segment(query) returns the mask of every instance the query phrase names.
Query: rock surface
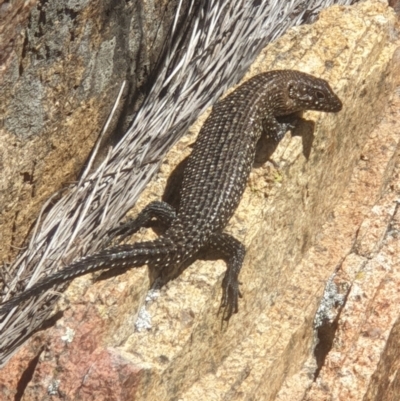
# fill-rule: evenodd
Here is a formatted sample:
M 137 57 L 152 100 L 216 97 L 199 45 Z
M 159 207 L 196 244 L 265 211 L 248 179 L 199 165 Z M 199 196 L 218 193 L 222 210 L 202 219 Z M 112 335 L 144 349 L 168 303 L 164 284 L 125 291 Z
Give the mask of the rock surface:
M 0 1 L 0 169 L 0 257 L 2 261 L 12 260 L 22 245 L 43 204 L 51 195 L 74 179 L 87 158 L 112 107 L 112 102 L 116 97 L 122 81 L 128 79 L 131 86 L 126 92 L 125 113 L 132 113 L 133 104 L 128 104 L 132 93 L 140 92 L 140 88 L 156 61 L 172 18 L 176 1 L 171 1 L 168 6 L 158 2 L 127 2 L 123 0 L 101 1 L 76 0 L 28 1 Z M 155 27 L 154 19 L 160 20 L 159 24 Z
M 372 132 L 360 154 L 361 158 L 353 172 L 353 176 L 340 202 L 334 210 L 331 217 L 319 234 L 316 243 L 303 259 L 302 264 L 329 265 L 334 269 L 320 306 L 327 306 L 332 295 L 337 301 L 330 310 L 325 307 L 325 322 L 317 329 L 318 342 L 314 352 L 299 372 L 288 379 L 276 399 L 309 401 L 330 400 L 397 400 L 399 388 L 397 373 L 399 365 L 399 297 L 400 279 L 399 207 L 399 182 L 400 166 L 398 140 L 400 109 L 400 90 L 396 91 L 381 122 Z
M 328 80 L 343 100 L 343 111 L 335 115 L 305 113 L 307 120 L 292 138 L 288 133 L 272 154 L 271 144 L 262 143 L 245 195 L 227 230 L 244 243 L 248 251 L 240 277 L 243 283 L 239 311 L 228 324 L 222 322 L 218 312 L 224 261 L 198 260 L 145 305 L 151 320 L 142 312 L 138 326 L 137 317 L 149 289 L 149 276 L 146 266 L 94 283 L 89 276 L 75 280 L 57 305 L 62 314 L 54 326 L 35 335 L 10 361 L 0 373 L 0 391 L 3 399 L 44 400 L 172 400 L 346 400 L 351 399 L 392 400 L 400 382 L 398 377 L 399 305 L 398 215 L 399 183 L 399 140 L 395 124 L 399 119 L 399 94 L 389 101 L 400 81 L 398 29 L 395 15 L 382 1 L 370 0 L 353 7 L 334 7 L 322 13 L 317 23 L 294 29 L 263 51 L 245 79 L 262 71 L 279 68 L 294 68 L 315 74 Z M 162 197 L 165 186 L 174 187 L 180 169 L 176 168 L 188 153 L 204 116 L 168 155 L 159 174 L 142 195 L 134 213 L 150 201 Z M 152 237 L 156 233 L 143 230 L 133 240 Z M 274 165 L 263 162 L 270 153 Z M 321 326 L 314 330 L 316 312 Z

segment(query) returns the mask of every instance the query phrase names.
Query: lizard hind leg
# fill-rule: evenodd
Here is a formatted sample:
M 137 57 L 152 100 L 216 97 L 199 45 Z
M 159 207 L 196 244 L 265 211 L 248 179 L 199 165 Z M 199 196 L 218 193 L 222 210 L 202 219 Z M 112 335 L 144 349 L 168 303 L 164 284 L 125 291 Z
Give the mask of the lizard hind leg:
M 119 237 L 118 240 L 119 243 L 136 232 L 141 228 L 145 226 L 154 218 L 162 223 L 166 226 L 169 227 L 176 216 L 176 210 L 166 202 L 154 201 L 149 204 L 140 212 L 136 218 L 128 220 L 128 221 L 118 227 L 109 230 L 107 234 L 108 238 L 106 248 L 114 238 Z
M 221 303 L 221 308 L 225 308 L 224 313 L 224 320 L 229 320 L 233 313 L 238 313 L 238 299 L 241 295 L 239 288 L 239 283 L 238 278 L 240 270 L 242 266 L 246 251 L 244 245 L 232 236 L 225 233 L 216 233 L 211 236 L 209 244 L 210 248 L 222 254 L 227 263 L 227 269 L 222 283 L 223 293 Z

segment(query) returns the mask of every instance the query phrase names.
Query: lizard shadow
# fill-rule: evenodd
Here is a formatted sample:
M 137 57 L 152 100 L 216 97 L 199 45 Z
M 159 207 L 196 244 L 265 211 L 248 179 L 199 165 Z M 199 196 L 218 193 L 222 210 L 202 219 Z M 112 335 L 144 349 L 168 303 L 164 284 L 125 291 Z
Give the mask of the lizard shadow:
M 312 146 L 314 140 L 315 122 L 311 120 L 302 119 L 301 114 L 294 114 L 294 115 L 277 118 L 280 123 L 292 124 L 295 126 L 291 130 L 291 136 L 300 136 L 302 139 L 302 152 L 305 158 L 308 160 L 311 152 Z M 254 164 L 252 168 L 259 168 L 269 161 L 279 144 L 272 139 L 262 135 L 257 144 Z
M 292 136 L 301 136 L 302 140 L 302 151 L 305 158 L 309 160 L 310 155 L 313 143 L 315 138 L 314 134 L 315 128 L 315 122 L 312 120 L 307 120 L 302 118 L 298 118 L 296 126 L 292 132 Z

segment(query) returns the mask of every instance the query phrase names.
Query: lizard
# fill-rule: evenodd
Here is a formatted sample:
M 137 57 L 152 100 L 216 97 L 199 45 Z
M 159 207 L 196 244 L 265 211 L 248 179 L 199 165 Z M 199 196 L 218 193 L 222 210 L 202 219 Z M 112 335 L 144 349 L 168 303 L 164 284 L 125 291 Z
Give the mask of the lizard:
M 41 279 L 31 287 L 0 305 L 0 315 L 19 305 L 22 301 L 39 294 L 55 285 L 88 273 L 105 269 L 123 269 L 150 264 L 160 271 L 161 285 L 170 279 L 170 268 L 176 274 L 186 262 L 193 259 L 202 249 L 216 250 L 228 264 L 222 283 L 222 295 L 221 306 L 224 310 L 224 319 L 229 320 L 233 314 L 238 312 L 238 300 L 241 296 L 238 277 L 245 257 L 245 247 L 238 239 L 223 231 L 238 205 L 245 188 L 255 157 L 256 145 L 262 134 L 276 142 L 280 141 L 288 130 L 294 128 L 293 124 L 279 121 L 279 117 L 294 116 L 305 110 L 313 110 L 325 112 L 339 112 L 342 108 L 342 102 L 325 80 L 296 70 L 273 70 L 254 76 L 216 103 L 202 127 L 196 140 L 184 171 L 179 206 L 176 210 L 166 202 L 154 201 L 144 208 L 136 218 L 124 224 L 110 235 L 127 237 L 154 219 L 166 224 L 167 230 L 153 241 L 145 241 L 113 246 L 79 259 L 59 271 Z

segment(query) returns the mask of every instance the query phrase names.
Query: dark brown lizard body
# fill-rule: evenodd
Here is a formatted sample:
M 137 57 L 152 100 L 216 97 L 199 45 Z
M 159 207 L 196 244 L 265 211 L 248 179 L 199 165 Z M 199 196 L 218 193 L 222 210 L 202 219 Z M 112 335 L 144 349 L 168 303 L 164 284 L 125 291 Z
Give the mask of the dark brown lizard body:
M 32 287 L 2 305 L 0 313 L 4 313 L 25 299 L 38 294 L 54 285 L 97 270 L 141 266 L 149 263 L 161 269 L 173 266 L 176 272 L 189 259 L 194 257 L 201 250 L 207 248 L 217 250 L 227 262 L 227 269 L 223 282 L 222 306 L 226 307 L 226 319 L 238 310 L 238 277 L 245 253 L 244 246 L 236 239 L 223 231 L 238 205 L 246 185 L 255 155 L 256 145 L 263 132 L 276 141 L 281 140 L 290 125 L 277 122 L 277 117 L 290 115 L 303 110 L 317 110 L 327 112 L 339 112 L 343 105 L 326 81 L 298 71 L 283 70 L 269 72 L 253 77 L 215 105 L 210 115 L 202 127 L 184 172 L 180 204 L 177 212 L 169 205 L 163 202 L 153 202 L 144 209 L 135 220 L 124 225 L 125 235 L 132 234 L 154 217 L 168 225 L 166 232 L 155 240 L 113 247 L 78 260 L 60 271 L 41 280 Z

